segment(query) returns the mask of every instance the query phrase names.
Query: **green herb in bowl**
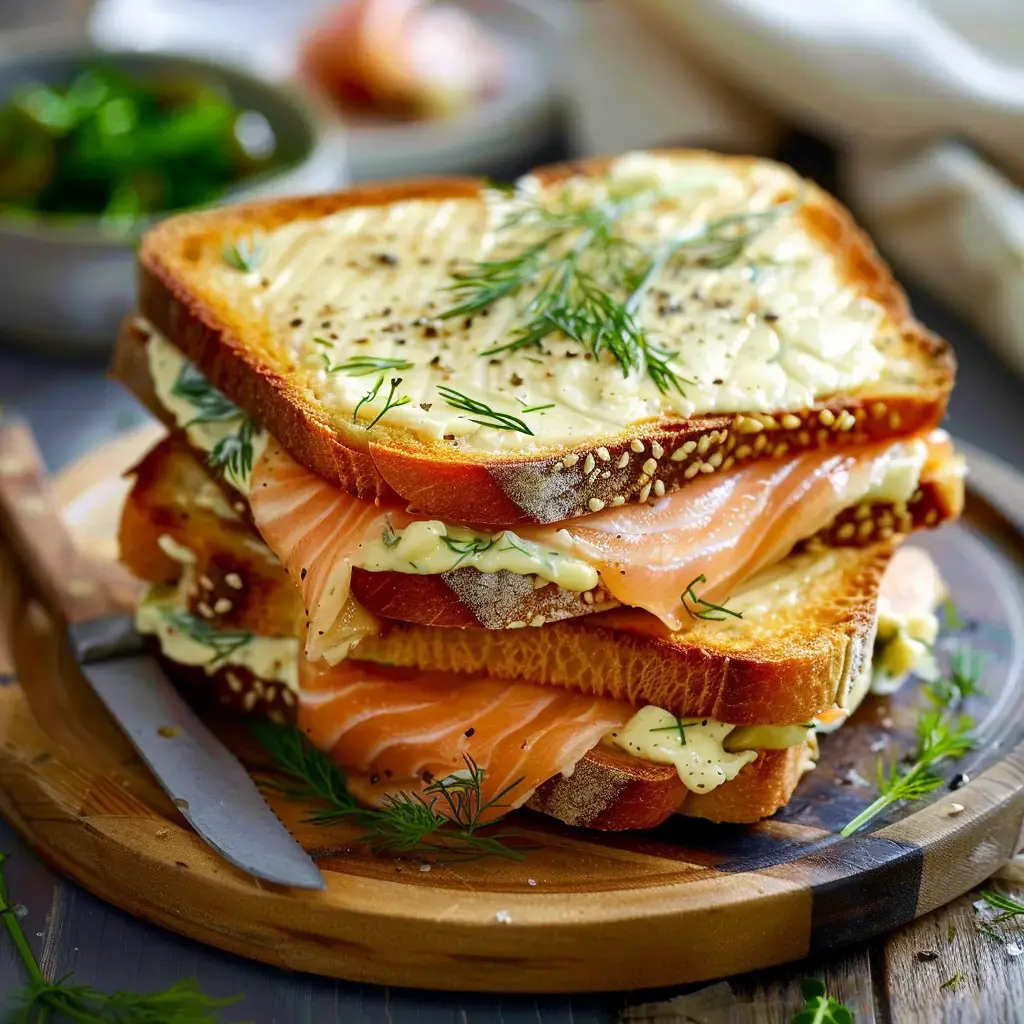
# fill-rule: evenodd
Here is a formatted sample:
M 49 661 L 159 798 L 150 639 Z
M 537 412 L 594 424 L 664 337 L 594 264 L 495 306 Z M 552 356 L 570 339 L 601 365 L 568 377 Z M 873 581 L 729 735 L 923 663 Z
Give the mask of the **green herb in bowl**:
M 262 114 L 238 109 L 218 87 L 186 75 L 139 78 L 115 66 L 94 63 L 83 68 L 65 88 L 36 84 L 18 89 L 0 110 L 0 203 L 6 214 L 24 213 L 102 216 L 106 227 L 129 229 L 139 218 L 152 213 L 201 205 L 217 199 L 228 186 L 276 165 L 277 146 L 273 131 Z

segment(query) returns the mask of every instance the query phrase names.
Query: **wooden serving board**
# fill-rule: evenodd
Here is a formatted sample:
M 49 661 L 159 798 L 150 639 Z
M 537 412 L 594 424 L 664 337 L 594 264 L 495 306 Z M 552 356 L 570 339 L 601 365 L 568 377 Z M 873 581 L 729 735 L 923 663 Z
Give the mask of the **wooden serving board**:
M 328 882 L 325 893 L 300 893 L 258 883 L 221 860 L 191 833 L 76 670 L 54 625 L 27 599 L 6 551 L 0 550 L 0 713 L 0 809 L 45 859 L 103 898 L 145 919 L 223 949 L 288 968 L 383 984 L 467 990 L 548 992 L 646 988 L 724 976 L 829 951 L 897 927 L 976 886 L 1020 848 L 1024 800 L 1024 542 L 1014 509 L 1024 521 L 1024 481 L 980 454 L 971 461 L 974 484 L 964 523 L 924 538 L 951 585 L 972 646 L 988 652 L 984 697 L 973 708 L 983 746 L 954 768 L 970 778 L 953 793 L 944 786 L 930 803 L 901 808 L 875 822 L 873 831 L 840 840 L 837 830 L 872 799 L 875 760 L 896 757 L 911 744 L 917 694 L 910 684 L 895 702 L 871 698 L 839 734 L 823 739 L 820 767 L 804 779 L 788 809 L 756 827 L 716 826 L 681 818 L 643 835 L 600 835 L 572 829 L 526 811 L 512 816 L 533 847 L 522 862 L 488 860 L 448 865 L 374 859 L 355 843 L 352 831 L 302 825 L 303 807 L 275 799 L 275 809 L 319 863 Z M 92 551 L 109 556 L 123 486 L 117 477 L 156 436 L 148 431 L 97 451 L 57 480 L 71 526 Z M 245 759 L 254 754 L 237 722 L 213 725 Z

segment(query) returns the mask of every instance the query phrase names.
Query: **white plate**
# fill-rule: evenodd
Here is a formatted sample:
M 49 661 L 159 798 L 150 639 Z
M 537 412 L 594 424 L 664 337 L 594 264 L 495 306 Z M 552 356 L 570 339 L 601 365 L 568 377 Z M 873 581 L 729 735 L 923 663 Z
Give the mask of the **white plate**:
M 438 121 L 407 123 L 379 120 L 346 120 L 349 173 L 353 180 L 451 172 L 483 172 L 503 165 L 543 143 L 556 129 L 560 42 L 569 25 L 570 11 L 565 0 L 455 0 L 488 27 L 504 53 L 507 71 L 499 92 L 464 114 Z M 155 49 L 198 54 L 236 63 L 279 82 L 294 81 L 297 57 L 303 35 L 334 2 L 316 0 L 99 0 L 92 15 L 91 32 L 96 43 L 104 47 Z

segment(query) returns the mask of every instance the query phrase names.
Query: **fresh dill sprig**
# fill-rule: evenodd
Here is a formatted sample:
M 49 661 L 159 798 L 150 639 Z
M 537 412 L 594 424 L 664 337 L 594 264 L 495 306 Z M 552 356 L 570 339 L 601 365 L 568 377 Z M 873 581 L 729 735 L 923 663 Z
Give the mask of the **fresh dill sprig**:
M 549 403 L 540 405 L 524 407 L 521 411 L 525 414 L 551 409 L 556 407 L 555 403 Z
M 250 237 L 242 237 L 226 245 L 223 251 L 223 260 L 232 268 L 246 273 L 250 273 L 257 269 L 262 258 L 262 244 Z
M 211 384 L 202 372 L 192 363 L 184 362 L 171 389 L 172 396 L 183 399 L 197 411 L 195 417 L 185 424 L 185 428 L 195 423 L 220 422 L 245 416 L 242 410 Z
M 1024 904 L 1002 893 L 990 890 L 982 890 L 981 896 L 989 906 L 1004 912 L 993 920 L 997 923 L 1024 915 Z
M 378 373 L 389 370 L 406 370 L 411 369 L 415 366 L 409 360 L 368 356 L 356 356 L 339 365 L 330 365 L 329 360 L 324 353 L 326 370 L 328 374 L 343 373 L 355 377 L 366 376 L 372 373 Z
M 743 614 L 727 607 L 723 604 L 718 604 L 706 600 L 698 596 L 694 589 L 697 583 L 706 584 L 707 580 L 704 574 L 700 574 L 689 583 L 680 596 L 680 600 L 688 614 L 693 618 L 714 621 L 725 621 L 726 616 L 737 618 L 742 618 Z
M 217 999 L 206 996 L 192 979 L 178 981 L 164 991 L 144 994 L 120 990 L 108 995 L 89 986 L 72 984 L 70 974 L 53 982 L 45 979 L 12 905 L 2 865 L 9 855 L 0 852 L 0 915 L 29 977 L 28 983 L 14 993 L 17 1007 L 11 1020 L 26 1024 L 47 1024 L 51 1021 L 63 1019 L 89 1024 L 216 1024 L 220 1019 L 220 1010 L 239 1001 L 241 996 Z
M 681 745 L 685 746 L 686 742 L 685 729 L 698 726 L 702 723 L 697 721 L 689 722 L 683 722 L 682 719 L 676 719 L 672 725 L 652 728 L 647 731 L 652 732 L 673 731 L 678 732 Z
M 849 1008 L 828 996 L 824 982 L 816 978 L 808 978 L 801 983 L 801 990 L 805 1005 L 792 1017 L 792 1024 L 853 1024 L 854 1018 Z
M 324 754 L 312 746 L 297 729 L 263 720 L 250 723 L 250 732 L 292 782 L 276 787 L 292 799 L 315 800 L 322 805 L 304 820 L 318 826 L 351 823 L 367 830 L 358 840 L 375 851 L 463 859 L 497 856 L 515 860 L 523 860 L 523 852 L 506 844 L 515 833 L 480 834 L 484 814 L 505 807 L 501 801 L 524 780 L 518 779 L 489 800 L 483 800 L 482 785 L 485 773 L 468 754 L 464 755 L 465 768 L 426 786 L 422 794 L 402 792 L 385 798 L 383 808 L 371 809 L 360 807 L 348 791 L 344 773 Z
M 971 731 L 974 726 L 973 720 L 964 715 L 953 721 L 940 711 L 925 711 L 919 718 L 917 728 L 918 744 L 913 763 L 905 769 L 894 763 L 887 773 L 880 759 L 877 771 L 880 795 L 842 829 L 840 834 L 845 837 L 854 833 L 888 807 L 900 801 L 921 799 L 942 785 L 943 779 L 932 769 L 940 762 L 962 756 L 976 745 Z
M 382 533 L 382 541 L 386 548 L 391 549 L 398 545 L 401 539 L 400 535 L 396 532 L 392 524 L 389 513 L 386 513 L 384 517 L 385 524 Z
M 460 555 L 449 571 L 454 570 L 467 558 L 475 554 L 484 552 L 493 547 L 496 541 L 489 537 L 474 537 L 462 539 L 446 536 L 440 537 L 444 544 L 453 552 Z
M 383 408 L 377 414 L 364 428 L 368 431 L 373 427 L 391 410 L 411 403 L 411 398 L 407 395 L 395 397 L 398 386 L 402 383 L 402 378 L 391 378 L 390 383 L 390 390 L 385 400 Z M 364 404 L 371 403 L 375 400 L 383 384 L 384 377 L 382 373 L 378 378 L 373 388 L 364 395 L 356 405 L 353 412 L 353 423 L 357 422 L 360 409 Z
M 439 385 L 437 389 L 446 403 L 453 408 L 474 414 L 470 418 L 471 422 L 497 429 L 512 430 L 533 436 L 533 432 L 523 420 L 514 415 L 494 410 L 484 403 L 469 397 L 447 386 Z
M 962 630 L 967 626 L 967 622 L 962 618 L 952 598 L 947 598 L 943 603 L 944 618 L 946 628 L 950 630 Z
M 964 980 L 964 975 L 959 972 L 949 978 L 940 985 L 940 990 L 948 989 L 954 992 L 961 985 Z
M 178 609 L 166 609 L 161 612 L 161 616 L 167 624 L 189 638 L 194 642 L 210 649 L 213 655 L 207 665 L 214 666 L 227 660 L 236 652 L 253 641 L 254 637 L 252 633 L 245 630 L 228 630 L 216 629 L 204 620 L 188 612 Z
M 246 480 L 252 470 L 254 458 L 253 440 L 258 428 L 254 421 L 246 417 L 241 422 L 235 432 L 227 435 L 217 442 L 207 456 L 208 465 L 219 474 L 227 473 L 238 481 Z
M 482 356 L 540 346 L 553 333 L 562 333 L 598 358 L 606 351 L 622 368 L 624 377 L 634 370 L 646 372 L 661 391 L 681 390 L 686 381 L 670 364 L 676 354 L 652 342 L 637 319 L 640 304 L 656 279 L 672 264 L 721 268 L 736 260 L 751 241 L 795 203 L 784 204 L 765 212 L 734 215 L 711 221 L 654 247 L 645 248 L 623 236 L 620 223 L 629 215 L 666 197 L 660 190 L 632 188 L 593 204 L 579 205 L 566 189 L 551 206 L 519 196 L 518 206 L 498 230 L 524 227 L 537 234 L 519 250 L 504 257 L 481 261 L 455 275 L 449 289 L 457 301 L 441 318 L 470 316 L 503 299 L 515 297 L 526 289 L 536 289 L 523 310 L 508 342 L 482 352 Z

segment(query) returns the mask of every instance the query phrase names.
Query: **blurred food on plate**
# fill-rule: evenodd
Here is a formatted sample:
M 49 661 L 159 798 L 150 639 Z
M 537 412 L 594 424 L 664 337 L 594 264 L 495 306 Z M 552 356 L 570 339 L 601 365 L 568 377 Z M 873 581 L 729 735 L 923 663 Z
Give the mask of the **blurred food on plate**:
M 322 18 L 306 41 L 300 57 L 301 71 L 322 88 L 344 109 L 374 113 L 402 119 L 425 119 L 458 114 L 501 86 L 502 53 L 483 25 L 467 9 L 421 0 L 346 0 Z
M 178 73 L 139 77 L 107 62 L 86 63 L 66 87 L 27 81 L 0 108 L 0 204 L 4 213 L 26 216 L 49 214 L 102 216 L 105 228 L 129 228 L 138 218 L 151 213 L 201 205 L 216 200 L 227 187 L 278 164 L 278 142 L 268 119 L 260 112 L 238 108 L 220 88 L 198 77 Z

